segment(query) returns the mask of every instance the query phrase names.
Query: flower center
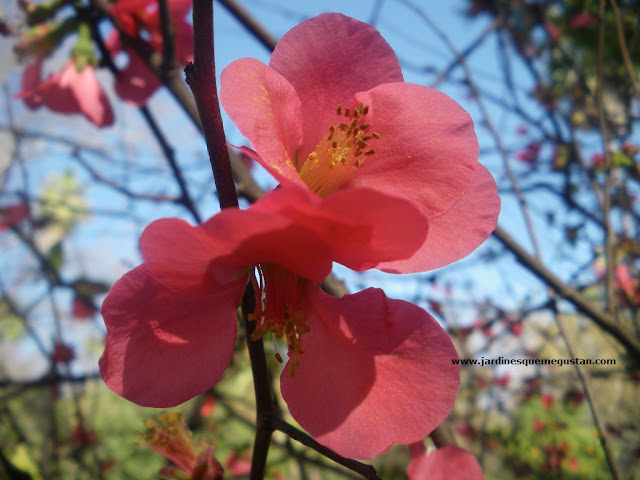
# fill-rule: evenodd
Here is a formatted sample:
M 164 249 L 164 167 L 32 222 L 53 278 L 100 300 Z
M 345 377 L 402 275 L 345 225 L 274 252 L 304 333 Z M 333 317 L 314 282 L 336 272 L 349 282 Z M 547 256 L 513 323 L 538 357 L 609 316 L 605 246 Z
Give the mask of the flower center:
M 368 157 L 375 154 L 369 142 L 380 139 L 379 133 L 368 133 L 371 127 L 370 123 L 365 120 L 370 108 L 360 103 L 357 107 L 350 109 L 338 105 L 334 122 L 330 127 L 327 135 L 320 140 L 314 151 L 310 153 L 299 171 L 299 175 L 311 191 L 321 197 L 325 197 L 338 190 L 345 184 L 355 169 L 360 168 Z
M 279 266 L 270 264 L 262 264 L 257 267 L 259 279 L 254 287 L 259 296 L 254 313 L 249 315 L 249 320 L 256 322 L 256 327 L 251 336 L 252 340 L 257 341 L 270 329 L 277 338 L 286 338 L 290 363 L 290 372 L 293 376 L 300 363 L 303 350 L 301 336 L 309 330 L 304 317 L 303 294 L 306 280 Z M 280 355 L 276 352 L 276 359 L 282 363 Z

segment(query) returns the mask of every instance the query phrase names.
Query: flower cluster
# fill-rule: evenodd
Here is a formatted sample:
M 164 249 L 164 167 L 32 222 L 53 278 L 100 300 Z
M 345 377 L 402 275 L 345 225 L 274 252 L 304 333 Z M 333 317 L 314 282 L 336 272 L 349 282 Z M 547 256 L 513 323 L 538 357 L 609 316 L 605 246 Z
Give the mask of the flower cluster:
M 377 288 L 335 299 L 318 287 L 336 262 L 358 271 L 374 268 L 398 274 L 439 268 L 467 255 L 485 240 L 495 226 L 500 205 L 492 176 L 477 162 L 478 146 L 470 116 L 449 97 L 432 89 L 404 82 L 395 53 L 373 27 L 339 14 L 324 14 L 302 23 L 281 38 L 268 66 L 251 59 L 238 60 L 222 72 L 222 106 L 254 147 L 241 149 L 273 174 L 282 184 L 246 209 L 226 209 L 195 228 L 180 219 L 158 219 L 145 229 L 139 242 L 145 262 L 119 279 L 101 307 L 108 333 L 100 367 L 105 383 L 116 393 L 140 405 L 163 407 L 180 404 L 216 385 L 230 361 L 236 339 L 237 309 L 248 281 L 253 283 L 257 306 L 250 318 L 256 325 L 253 341 L 269 331 L 286 342 L 288 359 L 280 378 L 281 392 L 293 417 L 318 441 L 348 458 L 373 458 L 395 443 L 410 444 L 422 441 L 450 412 L 459 385 L 459 370 L 450 360 L 458 356 L 448 335 L 429 313 L 410 303 L 389 298 Z
M 98 127 L 106 127 L 113 124 L 114 116 L 110 103 L 95 75 L 94 68 L 98 63 L 94 55 L 94 31 L 91 26 L 78 18 L 72 17 L 58 23 L 51 20 L 66 2 L 54 2 L 34 5 L 28 2 L 22 2 L 29 23 L 38 23 L 24 32 L 14 50 L 22 57 L 32 58 L 23 71 L 22 90 L 14 96 L 22 101 L 31 110 L 44 106 L 55 112 L 65 114 L 81 114 Z M 105 43 L 110 54 L 114 57 L 121 51 L 125 51 L 129 58 L 128 66 L 115 74 L 115 90 L 121 99 L 143 106 L 160 84 L 141 58 L 122 45 L 119 31 L 114 28 Z M 161 52 L 163 42 L 157 0 L 119 0 L 110 6 L 110 12 L 116 24 L 127 36 L 147 38 L 152 48 Z M 192 56 L 193 42 L 193 29 L 184 19 L 191 7 L 191 0 L 170 0 L 169 6 L 176 33 L 175 41 L 178 60 L 183 67 Z M 77 39 L 70 58 L 60 71 L 42 79 L 42 67 L 45 59 L 52 54 L 65 38 L 76 33 Z

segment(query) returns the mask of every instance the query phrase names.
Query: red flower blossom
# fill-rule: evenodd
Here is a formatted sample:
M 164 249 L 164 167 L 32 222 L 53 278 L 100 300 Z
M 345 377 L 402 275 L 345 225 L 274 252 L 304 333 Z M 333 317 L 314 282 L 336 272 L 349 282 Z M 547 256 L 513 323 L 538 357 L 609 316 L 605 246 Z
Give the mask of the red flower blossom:
M 52 354 L 52 361 L 55 363 L 68 363 L 75 359 L 75 353 L 74 348 L 70 346 L 63 343 L 57 342 L 54 347 L 54 350 Z
M 222 72 L 220 97 L 223 107 L 256 151 L 242 148 L 280 181 L 306 187 L 321 197 L 337 191 L 362 186 L 404 199 L 415 205 L 429 222 L 429 236 L 410 259 L 380 263 L 377 268 L 394 273 L 409 273 L 442 267 L 467 255 L 483 242 L 494 228 L 499 210 L 499 200 L 493 178 L 478 162 L 478 145 L 471 118 L 457 103 L 442 93 L 426 87 L 404 82 L 399 63 L 392 49 L 373 27 L 340 14 L 322 14 L 300 24 L 283 36 L 272 54 L 269 66 L 250 58 L 235 61 Z
M 0 233 L 8 228 L 15 227 L 28 218 L 29 214 L 28 206 L 24 203 L 20 203 L 4 207 L 0 207 Z
M 402 200 L 362 188 L 340 191 L 321 199 L 300 188 L 284 185 L 245 210 L 227 209 L 195 228 L 178 219 L 157 220 L 143 232 L 140 244 L 145 263 L 118 280 L 101 307 L 108 333 L 100 367 L 104 380 L 113 391 L 138 404 L 159 407 L 174 406 L 212 387 L 219 379 L 232 357 L 236 334 L 236 312 L 250 269 L 259 264 L 259 282 L 255 282 L 258 304 L 254 314 L 257 338 L 269 329 L 287 341 L 290 359 L 281 376 L 282 393 L 294 418 L 320 442 L 348 457 L 373 458 L 394 443 L 411 443 L 423 438 L 447 416 L 456 395 L 460 372 L 450 359 L 458 357 L 448 335 L 428 313 L 411 303 L 386 298 L 381 290 L 372 289 L 339 298 L 330 297 L 317 287 L 330 271 L 334 260 L 356 270 L 411 255 L 424 241 L 423 217 L 418 210 Z
M 112 55 L 124 50 L 128 56 L 128 63 L 126 67 L 117 73 L 115 86 L 116 92 L 121 99 L 134 103 L 139 106 L 144 105 L 152 94 L 160 87 L 161 83 L 140 57 L 133 50 L 122 46 L 118 30 L 113 30 L 105 42 Z M 126 34 L 133 37 L 143 33 L 154 50 L 162 51 L 163 40 L 161 30 L 161 24 L 158 4 L 157 0 L 119 0 L 110 6 L 110 10 L 115 20 Z M 191 0 L 169 0 L 169 7 L 175 30 L 175 35 L 174 39 L 178 63 L 183 67 L 193 59 L 193 27 L 184 20 L 191 8 Z
M 93 445 L 97 442 L 97 435 L 95 431 L 91 430 L 87 430 L 81 425 L 76 425 L 72 433 L 72 439 L 74 444 L 79 447 L 87 447 Z
M 42 58 L 38 58 L 24 69 L 22 80 L 22 90 L 15 97 L 23 100 L 26 106 L 32 110 L 44 106 L 57 113 L 68 114 L 81 113 L 98 127 L 105 127 L 114 123 L 114 116 L 109 101 L 98 83 L 91 65 L 87 65 L 80 71 L 74 60 L 70 60 L 62 70 L 42 81 Z
M 426 456 L 426 450 L 423 443 L 410 444 L 411 461 L 407 469 L 407 472 L 409 480 L 483 480 L 484 476 L 481 468 L 474 456 L 464 449 L 451 445 L 440 448 Z
M 493 381 L 494 385 L 505 388 L 507 386 L 510 380 L 510 376 L 509 373 L 506 373 L 500 376 L 494 376 Z
M 72 312 L 73 316 L 79 319 L 86 320 L 92 318 L 96 313 L 96 311 L 87 298 L 83 298 L 82 296 L 76 295 L 73 300 L 72 307 Z
M 590 27 L 598 23 L 597 18 L 593 15 L 587 12 L 582 12 L 575 15 L 569 20 L 569 27 L 573 29 L 586 28 Z
M 516 157 L 519 161 L 532 165 L 536 164 L 538 160 L 539 153 L 542 145 L 538 142 L 530 142 L 524 149 L 517 152 Z
M 538 433 L 544 431 L 546 428 L 546 423 L 542 420 L 536 418 L 535 420 L 534 418 L 532 423 L 534 431 Z

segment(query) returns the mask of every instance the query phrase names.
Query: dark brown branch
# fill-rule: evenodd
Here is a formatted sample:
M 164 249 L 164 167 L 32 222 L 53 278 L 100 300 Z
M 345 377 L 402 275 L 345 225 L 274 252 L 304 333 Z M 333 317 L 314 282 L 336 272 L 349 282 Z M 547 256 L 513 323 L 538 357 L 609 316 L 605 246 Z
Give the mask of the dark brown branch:
M 339 464 L 344 466 L 370 480 L 381 480 L 374 467 L 354 460 L 343 457 L 326 447 L 320 444 L 311 437 L 303 432 L 297 429 L 280 418 L 274 418 L 272 421 L 275 429 L 284 433 L 291 438 L 316 451 Z
M 243 324 L 245 331 L 247 347 L 248 347 L 252 371 L 256 401 L 256 429 L 253 452 L 250 480 L 261 480 L 264 476 L 271 437 L 274 430 L 272 420 L 276 415 L 276 409 L 270 387 L 271 383 L 267 365 L 264 347 L 262 340 L 255 341 L 250 338 L 255 328 L 255 322 L 249 321 L 248 316 L 254 312 L 256 304 L 256 297 L 252 283 L 249 281 L 243 296 L 241 308 Z
M 276 45 L 277 41 L 250 13 L 235 0 L 219 0 L 219 2 L 257 39 L 270 51 L 273 51 Z

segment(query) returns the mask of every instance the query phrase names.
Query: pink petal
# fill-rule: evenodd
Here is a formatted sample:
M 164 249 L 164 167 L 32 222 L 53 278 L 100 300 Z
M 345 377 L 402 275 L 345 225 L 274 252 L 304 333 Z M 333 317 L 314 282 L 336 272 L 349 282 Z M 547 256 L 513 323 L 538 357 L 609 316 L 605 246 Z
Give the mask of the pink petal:
M 21 204 L 16 204 L 5 207 L 0 207 L 0 233 L 8 228 L 14 227 L 18 225 L 23 221 L 29 219 L 29 209 L 27 203 L 19 203 Z
M 29 109 L 33 110 L 41 106 L 41 98 L 35 91 L 41 82 L 42 78 L 41 69 L 42 71 L 42 58 L 38 57 L 31 63 L 24 68 L 22 78 L 22 91 L 15 95 L 15 98 L 21 98 Z
M 381 263 L 376 268 L 389 273 L 411 273 L 431 270 L 445 266 L 468 255 L 484 242 L 495 228 L 500 210 L 500 201 L 494 179 L 484 166 L 479 165 L 471 185 L 463 197 L 446 212 L 428 220 L 429 231 L 425 242 L 419 250 L 408 260 Z
M 145 228 L 140 239 L 140 247 L 148 270 L 157 280 L 173 290 L 193 294 L 198 294 L 216 288 L 216 284 L 209 272 L 209 263 L 216 254 L 229 252 L 219 238 L 207 235 L 203 228 L 193 227 L 183 220 L 172 218 L 164 218 L 153 222 Z
M 182 20 L 191 10 L 192 4 L 192 0 L 171 0 L 169 3 L 169 7 L 172 19 L 174 19 L 174 23 L 177 20 Z
M 193 37 L 193 27 L 189 24 L 183 21 L 179 21 L 176 25 L 176 33 L 175 37 L 176 53 L 180 65 L 184 67 L 188 61 L 193 61 L 193 50 L 194 46 Z M 189 0 L 189 7 L 191 4 L 191 0 Z
M 55 112 L 65 114 L 81 113 L 78 103 L 69 86 L 75 77 L 76 68 L 74 62 L 70 62 L 59 72 L 50 76 L 38 87 L 37 91 L 41 96 L 43 105 Z
M 476 459 L 472 454 L 465 450 L 456 446 L 451 445 L 438 449 L 434 452 L 428 455 L 424 455 L 424 446 L 420 449 L 411 449 L 412 455 L 412 460 L 407 469 L 409 480 L 483 480 L 484 476 L 481 468 Z
M 356 94 L 356 101 L 371 106 L 367 121 L 371 123 L 371 131 L 379 133 L 382 137 L 372 145 L 376 153 L 366 160 L 365 164 L 354 173 L 346 186 L 365 186 L 414 201 L 428 218 L 444 213 L 468 191 L 476 170 L 479 148 L 472 121 L 468 113 L 448 96 L 440 92 L 423 86 L 406 83 L 384 84 L 367 92 Z
M 307 190 L 291 186 L 280 188 L 259 200 L 252 208 L 277 212 L 284 215 L 314 231 L 326 244 L 331 250 L 333 260 L 355 270 L 363 270 L 374 267 L 383 258 L 403 259 L 411 256 L 424 241 L 427 231 L 427 222 L 418 210 L 408 202 L 368 189 L 355 188 L 336 192 L 324 199 L 320 199 Z
M 114 115 L 109 102 L 104 92 L 98 82 L 91 66 L 87 65 L 81 72 L 78 72 L 70 86 L 71 90 L 75 97 L 80 109 L 85 116 L 98 127 L 105 127 L 113 124 L 114 120 Z
M 633 299 L 635 296 L 635 290 L 634 283 L 627 266 L 623 264 L 618 264 L 615 268 L 615 275 L 617 282 L 619 286 L 624 292 L 628 298 Z
M 287 180 L 303 186 L 296 169 L 296 151 L 302 143 L 301 108 L 296 92 L 286 79 L 267 66 L 256 60 L 247 58 L 235 61 L 222 71 L 220 99 L 225 110 L 240 131 L 251 143 L 254 149 L 260 155 L 256 159 L 260 163 L 281 182 Z
M 318 441 L 344 456 L 352 458 L 373 458 L 395 443 L 414 443 L 424 438 L 447 416 L 454 402 L 459 382 L 459 368 L 450 362 L 457 354 L 447 334 L 428 313 L 408 302 L 388 299 L 380 289 L 372 289 L 340 298 L 333 298 L 318 290 L 309 289 L 307 320 L 310 331 L 302 336 L 304 350 L 300 366 L 293 377 L 286 366 L 281 376 L 282 394 L 294 418 Z
M 145 105 L 149 98 L 161 85 L 157 78 L 140 57 L 131 50 L 126 49 L 129 59 L 127 67 L 120 71 L 116 76 L 115 91 L 121 99 L 135 104 L 139 106 Z
M 205 391 L 217 383 L 231 359 L 236 337 L 236 311 L 244 286 L 244 280 L 238 281 L 216 291 L 198 296 L 174 293 L 155 281 L 143 264 L 125 275 L 116 283 L 103 303 L 102 312 L 108 332 L 105 350 L 100 360 L 100 371 L 105 382 L 115 393 L 139 405 L 157 407 L 168 407 L 177 405 Z
M 278 265 L 319 284 L 330 272 L 332 259 L 328 248 L 314 232 L 286 217 L 268 212 L 248 210 L 226 209 L 199 226 L 193 227 L 179 219 L 163 219 L 154 222 L 143 231 L 140 243 L 143 255 L 152 274 L 161 282 L 172 289 L 187 292 L 199 292 L 230 281 L 245 274 L 248 268 L 261 263 L 269 263 Z
M 312 151 L 322 136 L 326 134 L 339 104 L 350 106 L 354 94 L 387 82 L 403 82 L 403 77 L 398 60 L 392 49 L 375 28 L 365 23 L 338 13 L 329 13 L 319 15 L 300 24 L 289 31 L 279 41 L 271 57 L 270 66 L 289 81 L 299 96 L 303 110 L 304 148 L 301 153 L 304 159 Z

